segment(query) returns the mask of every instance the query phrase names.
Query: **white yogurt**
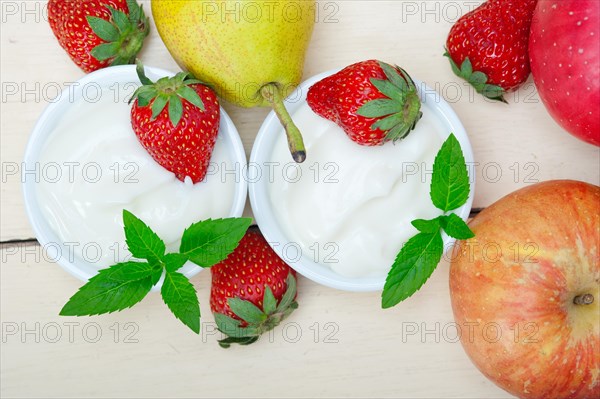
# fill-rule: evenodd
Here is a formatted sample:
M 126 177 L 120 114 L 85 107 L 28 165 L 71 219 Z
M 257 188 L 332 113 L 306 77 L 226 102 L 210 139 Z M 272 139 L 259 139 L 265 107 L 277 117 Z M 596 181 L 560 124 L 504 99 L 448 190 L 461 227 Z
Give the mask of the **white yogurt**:
M 167 251 L 177 251 L 183 230 L 193 223 L 208 218 L 227 217 L 231 211 L 236 183 L 235 176 L 213 173 L 208 175 L 204 181 L 194 185 L 191 181 L 181 182 L 171 173 L 155 162 L 137 140 L 130 123 L 130 107 L 124 98 L 116 102 L 112 91 L 104 90 L 98 102 L 78 101 L 66 112 L 49 137 L 40 156 L 40 169 L 49 171 L 36 186 L 36 194 L 42 213 L 62 241 L 72 248 L 75 255 L 102 269 L 127 258 L 122 219 L 123 209 L 127 209 L 145 222 L 167 243 Z M 223 139 L 218 137 L 210 163 L 230 170 L 235 169 Z
M 286 236 L 299 245 L 303 255 L 318 263 L 331 267 L 338 274 L 348 277 L 386 276 L 404 242 L 417 232 L 410 222 L 418 218 L 431 219 L 442 213 L 431 204 L 429 193 L 433 160 L 448 133 L 439 119 L 424 105 L 422 118 L 413 132 L 403 140 L 377 147 L 360 146 L 349 139 L 339 126 L 318 116 L 305 103 L 294 113 L 293 118 L 303 134 L 308 159 L 302 164 L 286 168 L 288 173 L 274 173 L 274 182 L 269 187 L 269 195 L 275 215 Z M 289 166 L 290 161 L 285 134 L 281 131 L 271 157 L 273 162 Z

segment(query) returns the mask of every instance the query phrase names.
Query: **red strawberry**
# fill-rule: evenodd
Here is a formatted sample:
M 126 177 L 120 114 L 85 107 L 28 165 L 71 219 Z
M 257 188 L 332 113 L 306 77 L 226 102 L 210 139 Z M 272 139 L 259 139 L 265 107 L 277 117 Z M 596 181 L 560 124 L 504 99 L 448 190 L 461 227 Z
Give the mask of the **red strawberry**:
M 338 124 L 352 140 L 362 145 L 371 146 L 381 145 L 390 140 L 394 141 L 406 137 L 415 126 L 422 114 L 420 110 L 421 104 L 414 83 L 408 74 L 400 67 L 395 67 L 380 61 L 370 60 L 351 65 L 313 85 L 307 93 L 307 102 L 315 113 Z
M 149 22 L 140 5 L 134 0 L 48 0 L 48 17 L 50 26 L 60 44 L 67 52 L 74 62 L 86 73 L 112 65 L 119 65 L 133 63 L 137 54 L 141 50 L 143 42 L 149 31 Z
M 219 330 L 229 336 L 218 343 L 223 347 L 229 347 L 231 343 L 239 343 L 245 345 L 255 342 L 261 334 L 274 328 L 298 306 L 295 301 L 296 293 L 296 274 L 272 249 L 256 227 L 251 227 L 244 236 L 235 250 L 223 261 L 211 268 L 212 278 L 210 305 Z
M 502 94 L 518 89 L 527 79 L 530 73 L 528 49 L 529 32 L 535 7 L 537 0 L 490 0 L 474 10 L 461 17 L 450 30 L 446 45 L 447 51 L 445 55 L 449 57 L 453 71 L 460 77 L 466 80 L 480 93 L 488 98 L 505 102 Z
M 143 85 L 137 89 L 132 99 L 136 99 L 131 110 L 131 121 L 133 129 L 141 144 L 158 163 L 166 169 L 174 173 L 179 180 L 184 181 L 188 175 L 194 184 L 204 179 L 218 134 L 220 121 L 220 109 L 217 97 L 213 91 L 199 81 L 188 78 L 188 74 L 182 72 L 171 78 L 164 77 L 153 83 L 144 74 L 143 66 L 138 64 L 137 73 Z

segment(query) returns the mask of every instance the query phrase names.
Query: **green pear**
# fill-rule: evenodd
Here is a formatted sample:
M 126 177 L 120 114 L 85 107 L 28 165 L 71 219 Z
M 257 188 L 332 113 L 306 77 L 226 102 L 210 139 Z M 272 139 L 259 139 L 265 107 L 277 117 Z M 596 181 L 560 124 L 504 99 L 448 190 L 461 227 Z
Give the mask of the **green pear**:
M 306 154 L 301 135 L 284 106 L 283 99 L 291 93 L 301 80 L 305 55 L 315 22 L 316 8 L 315 0 L 278 1 L 274 0 L 152 0 L 151 5 L 153 17 L 160 35 L 168 50 L 179 65 L 198 79 L 212 86 L 220 97 L 241 107 L 272 106 L 286 130 L 290 150 L 296 162 L 303 162 Z

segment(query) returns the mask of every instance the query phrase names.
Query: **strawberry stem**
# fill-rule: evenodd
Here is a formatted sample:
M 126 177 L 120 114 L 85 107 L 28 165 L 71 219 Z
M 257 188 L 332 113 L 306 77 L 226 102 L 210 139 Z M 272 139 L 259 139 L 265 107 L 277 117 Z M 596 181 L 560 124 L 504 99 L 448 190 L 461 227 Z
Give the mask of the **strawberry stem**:
M 293 159 L 298 163 L 302 163 L 306 158 L 306 151 L 301 133 L 298 128 L 294 123 L 283 102 L 283 99 L 279 87 L 274 83 L 270 83 L 265 85 L 261 88 L 260 92 L 264 99 L 269 102 L 284 128 L 286 132 L 288 142 L 288 146 Z

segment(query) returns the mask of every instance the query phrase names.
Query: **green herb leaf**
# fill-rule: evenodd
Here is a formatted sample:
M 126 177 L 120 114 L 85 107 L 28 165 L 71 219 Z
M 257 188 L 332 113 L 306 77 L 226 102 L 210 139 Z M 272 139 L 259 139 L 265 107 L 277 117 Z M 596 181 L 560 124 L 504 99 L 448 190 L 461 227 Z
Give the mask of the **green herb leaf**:
M 470 191 L 469 179 L 465 161 L 460 145 L 453 133 L 448 138 L 443 144 L 434 161 L 432 178 L 430 192 L 430 196 L 434 205 L 439 209 L 445 212 L 455 209 L 463 205 L 467 201 Z
M 175 316 L 193 331 L 199 334 L 200 328 L 200 311 L 198 298 L 194 287 L 190 282 L 183 274 L 176 272 L 167 272 L 161 290 L 162 299 Z
M 177 253 L 170 253 L 165 255 L 163 259 L 165 266 L 166 272 L 174 272 L 178 270 L 186 263 L 188 259 L 185 255 Z
M 127 262 L 114 265 L 109 268 L 100 270 L 98 274 L 92 278 L 74 294 L 59 313 L 64 316 L 71 316 L 92 315 L 110 313 L 131 307 L 143 299 L 152 288 L 152 274 L 156 272 L 150 264 L 143 262 Z
M 443 241 L 440 231 L 433 233 L 419 233 L 407 241 L 398 255 L 387 278 L 382 295 L 382 308 L 388 308 L 394 306 L 403 300 L 411 296 L 418 291 L 434 271 L 442 256 L 443 252 Z
M 250 324 L 259 324 L 266 320 L 267 316 L 262 310 L 252 303 L 246 300 L 243 300 L 239 298 L 234 297 L 227 300 L 229 306 L 234 314 Z
M 442 216 L 442 226 L 445 232 L 450 236 L 457 239 L 461 240 L 468 239 L 474 237 L 474 234 L 466 223 L 460 217 L 453 213 Z
M 434 233 L 439 231 L 441 227 L 439 217 L 431 220 L 417 219 L 412 221 L 411 224 L 418 230 L 423 233 Z
M 129 250 L 134 257 L 143 259 L 159 261 L 164 256 L 165 250 L 165 244 L 151 228 L 127 210 L 123 210 L 123 218 L 126 241 Z
M 265 285 L 265 287 L 263 299 L 263 310 L 265 314 L 269 315 L 275 312 L 275 311 L 277 307 L 277 302 L 271 289 L 268 285 Z
M 90 53 L 93 57 L 100 61 L 103 61 L 115 57 L 121 45 L 117 42 L 113 42 L 111 43 L 103 43 L 98 45 L 91 50 Z
M 93 32 L 101 39 L 107 42 L 115 42 L 119 40 L 120 36 L 119 32 L 116 26 L 104 19 L 97 17 L 88 15 L 86 18 L 89 25 Z
M 184 231 L 181 242 L 180 249 L 180 253 L 184 255 L 191 261 L 201 267 L 209 267 L 225 259 L 237 246 L 239 242 L 244 235 L 251 223 L 252 219 L 248 218 L 226 218 L 228 219 L 206 220 L 193 224 Z

